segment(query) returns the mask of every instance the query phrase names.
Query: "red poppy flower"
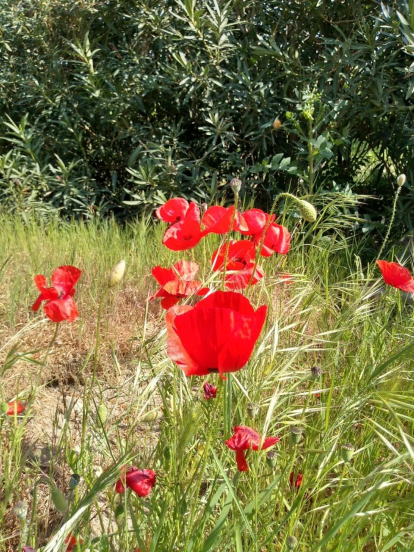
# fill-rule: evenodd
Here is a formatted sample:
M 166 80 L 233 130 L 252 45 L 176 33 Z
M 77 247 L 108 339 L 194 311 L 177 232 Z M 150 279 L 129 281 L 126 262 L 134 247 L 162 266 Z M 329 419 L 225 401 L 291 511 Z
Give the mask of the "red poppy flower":
M 157 218 L 164 221 L 168 223 L 175 223 L 183 220 L 189 208 L 189 204 L 187 200 L 182 198 L 174 198 L 169 200 L 163 205 L 156 209 L 155 213 Z
M 226 270 L 226 288 L 232 290 L 238 290 L 246 288 L 252 280 L 252 285 L 258 282 L 264 275 L 263 269 L 256 265 L 255 275 L 253 279 L 252 278 L 253 271 L 255 267 L 255 248 L 252 242 L 246 240 L 238 241 L 230 240 L 229 245 L 225 244 L 215 251 L 212 257 L 212 264 L 213 270 L 220 270 L 224 267 L 224 262 L 227 246 L 228 248 Z
M 7 406 L 6 415 L 11 416 L 17 415 L 22 413 L 25 409 L 25 407 L 22 403 L 15 401 L 13 401 L 7 404 Z
M 204 225 L 203 236 L 211 233 L 220 234 L 224 234 L 230 231 L 231 221 L 232 220 L 235 207 L 233 206 L 226 208 L 222 206 L 212 206 L 207 209 L 202 218 L 202 225 Z M 232 230 L 239 231 L 248 229 L 246 224 L 242 215 L 237 211 L 235 215 Z
M 66 537 L 66 538 L 64 542 L 67 544 L 66 552 L 72 552 L 77 544 L 77 543 L 82 544 L 84 540 L 80 539 L 78 541 L 74 535 L 70 534 Z
M 205 382 L 203 386 L 204 395 L 204 399 L 208 400 L 211 399 L 216 398 L 217 391 L 217 387 L 214 386 L 208 382 Z
M 43 301 L 46 301 L 44 308 L 47 317 L 54 322 L 58 323 L 67 320 L 72 323 L 79 315 L 76 305 L 73 299 L 75 292 L 75 286 L 80 277 L 82 272 L 78 268 L 71 266 L 61 266 L 53 271 L 51 279 L 52 287 L 48 288 L 45 276 L 41 275 L 35 276 L 34 281 L 40 292 L 40 295 L 32 306 L 32 311 L 37 311 Z
M 262 234 L 267 223 L 270 217 L 270 224 L 274 222 L 275 218 L 275 215 L 270 215 L 259 209 L 254 208 L 246 211 L 242 214 L 247 227 L 247 229 L 239 229 L 242 234 L 251 236 L 255 237 Z
M 290 484 L 291 488 L 295 487 L 297 490 L 301 486 L 303 478 L 303 475 L 299 472 L 296 477 L 296 481 L 294 483 L 294 472 L 291 472 L 290 475 Z
M 152 470 L 146 469 L 140 469 L 133 467 L 126 471 L 125 469 L 124 469 L 120 479 L 116 483 L 116 492 L 122 494 L 125 490 L 124 484 L 125 485 L 141 497 L 145 497 L 149 495 L 156 482 L 156 475 Z
M 408 269 L 395 262 L 390 262 L 379 260 L 377 263 L 382 273 L 383 278 L 386 284 L 390 285 L 403 291 L 410 293 L 414 293 L 414 278 Z
M 203 299 L 193 307 L 189 306 L 174 306 L 168 312 L 166 317 L 167 329 L 167 355 L 184 371 L 187 376 L 196 375 L 202 376 L 218 371 L 223 379 L 225 373 L 240 370 L 248 361 L 262 329 L 266 317 L 267 307 L 262 305 L 256 312 L 248 299 L 239 293 L 217 291 Z
M 199 208 L 195 203 L 191 203 L 184 218 L 169 227 L 164 234 L 163 239 L 163 244 L 168 248 L 175 251 L 180 251 L 190 249 L 196 246 L 203 236 L 201 229 L 199 220 L 200 216 Z
M 168 309 L 174 305 L 182 298 L 196 294 L 200 296 L 204 296 L 209 292 L 209 288 L 202 288 L 202 282 L 193 280 L 200 266 L 197 263 L 189 261 L 180 261 L 174 264 L 172 268 L 168 269 L 158 266 L 152 269 L 152 274 L 161 286 L 161 287 L 155 294 L 150 297 L 151 300 L 157 297 L 162 297 L 161 305 L 164 309 Z
M 228 447 L 236 452 L 236 459 L 239 472 L 240 471 L 248 471 L 248 466 L 246 460 L 244 451 L 249 450 L 264 450 L 271 447 L 279 441 L 279 437 L 271 437 L 264 439 L 263 444 L 260 446 L 262 439 L 259 433 L 247 426 L 235 426 L 233 436 L 225 442 Z
M 273 223 L 267 229 L 261 252 L 261 256 L 267 257 L 271 256 L 275 252 L 281 254 L 286 254 L 289 250 L 291 237 L 287 228 L 281 225 Z M 262 235 L 257 235 L 254 240 L 255 245 L 259 245 L 262 239 Z

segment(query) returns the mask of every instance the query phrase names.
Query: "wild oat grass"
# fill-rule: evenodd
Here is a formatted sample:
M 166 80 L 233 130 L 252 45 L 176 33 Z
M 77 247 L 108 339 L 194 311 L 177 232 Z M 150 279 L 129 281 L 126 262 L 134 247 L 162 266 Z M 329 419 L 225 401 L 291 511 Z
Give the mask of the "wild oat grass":
M 65 551 L 64 539 L 70 532 L 78 539 L 77 551 L 172 551 L 301 551 L 381 552 L 414 550 L 413 462 L 414 458 L 413 311 L 392 288 L 385 290 L 374 267 L 362 267 L 359 258 L 362 244 L 344 237 L 341 217 L 328 206 L 324 217 L 311 224 L 296 223 L 291 253 L 265 262 L 266 278 L 248 292 L 253 305 L 268 304 L 267 322 L 248 365 L 226 381 L 231 388 L 230 419 L 223 420 L 223 383 L 217 374 L 207 378 L 218 387 L 217 399 L 203 400 L 202 378 L 188 378 L 166 357 L 164 311 L 147 297 L 156 288 L 149 271 L 154 265 L 169 266 L 180 258 L 195 259 L 201 263 L 201 278 L 209 280 L 210 254 L 217 241 L 210 237 L 195 249 L 180 256 L 161 246 L 162 228 L 143 220 L 121 227 L 113 222 L 24 225 L 6 218 L 2 222 L 0 319 L 3 403 L 17 398 L 27 405 L 23 415 L 0 418 L 0 551 L 19 551 L 24 543 L 45 552 Z M 36 294 L 32 275 L 50 274 L 54 267 L 70 263 L 84 270 L 75 295 L 81 317 L 74 324 L 63 324 L 48 356 L 44 359 L 54 332 L 53 323 L 29 311 Z M 281 437 L 268 459 L 266 450 L 248 453 L 249 472 L 238 472 L 233 452 L 224 445 L 224 424 L 251 426 L 263 435 Z M 124 464 L 155 470 L 158 482 L 148 498 L 115 493 L 115 483 Z M 102 312 L 100 349 L 96 377 L 92 377 L 98 306 L 112 266 L 125 258 L 127 270 L 121 283 L 110 291 Z M 63 513 L 56 509 L 51 494 L 55 487 L 64 495 L 69 507 Z M 12 510 L 20 500 L 29 504 L 25 527 Z M 80 484 L 71 483 L 71 473 L 80 475 Z M 301 486 L 295 486 L 298 475 L 302 476 Z

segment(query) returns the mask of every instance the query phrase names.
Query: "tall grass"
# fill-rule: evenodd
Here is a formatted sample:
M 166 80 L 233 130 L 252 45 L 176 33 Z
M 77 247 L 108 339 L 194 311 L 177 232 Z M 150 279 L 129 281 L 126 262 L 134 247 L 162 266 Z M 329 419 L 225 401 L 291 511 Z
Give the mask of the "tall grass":
M 84 388 L 74 386 L 66 395 L 83 397 L 80 427 L 72 423 L 73 403 L 66 401 L 64 428 L 57 432 L 48 474 L 70 501 L 67 513 L 56 515 L 52 506 L 45 511 L 51 518 L 47 529 L 30 493 L 35 487 L 45 501 L 50 493 L 42 483 L 33 486 L 45 470 L 25 449 L 25 434 L 35 422 L 37 389 L 26 387 L 27 410 L 21 418 L 0 418 L 1 459 L 0 551 L 17 550 L 18 528 L 12 526 L 10 510 L 21 498 L 29 502 L 29 544 L 39 546 L 46 552 L 65 550 L 64 539 L 69 532 L 84 540 L 78 551 L 194 551 L 284 551 L 295 545 L 298 551 L 384 552 L 414 550 L 413 463 L 414 458 L 413 313 L 394 289 L 384 290 L 372 267 L 360 268 L 361 243 L 344 238 L 337 213 L 327 210 L 325 218 L 312 225 L 296 225 L 292 250 L 286 258 L 271 259 L 265 266 L 266 278 L 248 292 L 253 305 L 269 304 L 269 316 L 249 365 L 231 377 L 231 425 L 249 425 L 265 436 L 279 436 L 274 467 L 268 463 L 266 450 L 248 453 L 249 472 L 238 473 L 233 453 L 224 444 L 222 400 L 224 384 L 216 374 L 207 379 L 219 387 L 217 400 L 202 400 L 202 378 L 188 378 L 166 357 L 163 312 L 146 304 L 151 266 L 169 266 L 179 257 L 161 246 L 162 227 L 152 227 L 146 219 L 121 227 L 111 221 L 98 224 L 24 224 L 4 218 L 0 263 L 3 267 L 0 296 L 4 354 L 20 341 L 13 336 L 38 323 L 40 316 L 27 313 L 36 293 L 32 284 L 33 273 L 49 274 L 58 264 L 73 264 L 85 271 L 75 296 L 82 316 L 76 328 L 91 335 L 90 356 L 93 350 L 93 327 L 83 320 L 93 318 L 110 269 L 121 257 L 127 260 L 127 273 L 118 290 L 120 298 L 126 288 L 138 289 L 142 315 L 130 339 L 136 346 L 126 361 L 112 340 L 103 338 L 102 348 L 107 351 L 94 388 L 90 388 L 92 360 L 87 355 L 79 369 L 85 375 Z M 125 463 L 156 471 L 158 484 L 146 500 L 133 494 L 116 495 L 113 485 Z M 38 357 L 29 353 L 27 361 L 13 362 L 3 374 L 4 389 L 10 390 L 19 373 Z M 195 252 L 204 279 L 209 277 L 210 256 L 215 238 L 199 245 Z M 123 302 L 124 313 L 116 315 L 119 333 L 132 315 Z M 64 345 L 55 345 L 48 365 L 57 366 Z M 356 449 L 350 461 L 344 461 L 343 445 L 350 443 Z M 81 482 L 73 491 L 69 490 L 70 472 L 80 474 Z M 109 301 L 105 319 L 110 320 L 118 300 L 114 295 Z M 298 427 L 302 434 L 298 445 L 289 438 L 292 427 Z M 51 338 L 54 325 L 42 323 L 38 327 Z M 300 488 L 290 485 L 291 473 L 294 481 L 299 473 L 304 477 Z M 292 276 L 289 284 L 281 274 Z

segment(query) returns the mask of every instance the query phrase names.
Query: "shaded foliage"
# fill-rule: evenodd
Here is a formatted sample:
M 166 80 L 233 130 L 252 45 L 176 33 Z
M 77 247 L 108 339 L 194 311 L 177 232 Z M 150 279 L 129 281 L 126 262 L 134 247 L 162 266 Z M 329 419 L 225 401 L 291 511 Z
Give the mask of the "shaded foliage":
M 413 229 L 412 208 L 414 204 L 412 140 L 414 125 L 412 112 L 414 32 L 413 6 L 405 2 L 305 0 L 239 0 L 227 3 L 221 0 L 109 0 L 105 2 L 69 0 L 0 1 L 0 113 L 3 139 L 0 145 L 0 192 L 3 205 L 22 213 L 33 209 L 46 215 L 59 210 L 63 215 L 88 217 L 113 213 L 120 218 L 154 206 L 175 195 L 208 202 L 229 189 L 222 185 L 235 175 L 243 180 L 246 197 L 257 196 L 263 204 L 272 200 L 275 191 L 289 189 L 305 194 L 323 190 L 368 193 L 384 199 L 379 216 L 377 201 L 366 208 L 367 229 L 382 223 L 392 195 L 394 176 L 402 171 L 408 174 L 398 215 L 401 228 Z

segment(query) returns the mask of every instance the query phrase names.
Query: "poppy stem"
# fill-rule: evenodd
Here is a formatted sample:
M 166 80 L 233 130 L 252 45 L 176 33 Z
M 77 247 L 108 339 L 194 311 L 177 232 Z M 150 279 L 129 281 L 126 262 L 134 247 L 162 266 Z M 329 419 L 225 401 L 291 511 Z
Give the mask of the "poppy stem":
M 376 259 L 377 262 L 380 258 L 381 260 L 382 253 L 388 241 L 395 217 L 398 198 L 401 191 L 401 186 L 398 186 L 397 189 L 394 200 L 392 213 L 391 217 L 383 243 Z
M 55 330 L 52 338 L 50 342 L 49 343 L 46 353 L 41 363 L 40 371 L 39 371 L 36 384 L 34 389 L 37 389 L 40 383 L 44 368 L 45 368 L 47 360 L 51 350 L 52 349 L 57 337 L 60 325 L 60 323 L 56 323 L 55 326 Z
M 101 334 L 100 330 L 101 324 L 102 312 L 104 301 L 109 291 L 109 287 L 107 287 L 102 295 L 99 305 L 98 310 L 97 326 L 96 335 L 94 358 L 93 371 L 92 382 L 92 386 L 95 380 L 96 372 L 99 356 L 99 350 L 101 338 Z
M 232 414 L 232 382 L 231 373 L 227 373 L 227 378 L 224 382 L 223 397 L 224 405 L 223 403 L 224 411 L 224 438 L 227 439 L 231 438 L 232 430 L 231 420 Z
M 228 236 L 227 238 L 225 251 L 223 269 L 223 273 L 222 288 L 224 292 L 225 290 L 226 278 L 226 270 L 229 250 L 231 237 L 232 232 L 234 223 L 236 216 L 238 205 L 238 194 L 235 194 L 234 210 L 232 214 Z

